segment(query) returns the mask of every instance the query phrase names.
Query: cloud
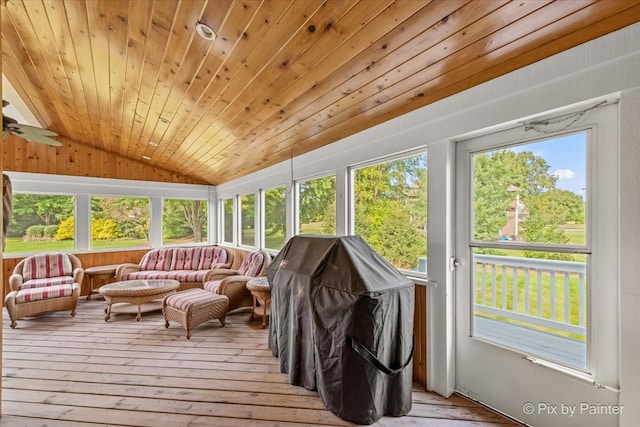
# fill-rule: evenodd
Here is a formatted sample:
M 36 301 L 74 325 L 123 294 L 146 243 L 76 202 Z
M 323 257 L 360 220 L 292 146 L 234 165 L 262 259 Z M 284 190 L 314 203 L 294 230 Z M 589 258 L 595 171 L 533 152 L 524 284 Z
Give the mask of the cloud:
M 572 179 L 576 176 L 575 172 L 569 169 L 559 169 L 551 173 L 555 176 L 560 180 L 565 180 Z

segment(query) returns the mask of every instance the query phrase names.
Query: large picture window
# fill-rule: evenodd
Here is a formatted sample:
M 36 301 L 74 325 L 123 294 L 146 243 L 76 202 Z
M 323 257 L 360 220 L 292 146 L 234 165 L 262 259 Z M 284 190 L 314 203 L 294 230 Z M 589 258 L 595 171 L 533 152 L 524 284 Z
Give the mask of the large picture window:
M 12 203 L 12 215 L 7 234 L 5 253 L 24 253 L 74 249 L 75 230 L 74 221 L 74 197 L 69 195 L 62 195 L 14 193 Z
M 299 183 L 298 192 L 298 234 L 336 235 L 336 177 L 334 175 L 305 181 Z
M 426 228 L 427 220 L 427 162 L 426 153 L 415 155 L 354 169 L 352 177 L 354 232 L 359 235 L 377 252 L 399 269 L 426 272 L 427 242 Z
M 285 201 L 286 187 L 282 186 L 280 187 L 272 188 L 264 191 L 264 246 L 268 249 L 279 250 L 284 246 L 286 231 L 286 216 Z
M 206 200 L 163 199 L 163 245 L 173 244 L 198 243 L 207 242 L 207 206 L 208 204 Z
M 150 219 L 148 198 L 126 197 L 91 197 L 91 248 L 96 249 L 122 247 L 145 246 L 149 244 Z

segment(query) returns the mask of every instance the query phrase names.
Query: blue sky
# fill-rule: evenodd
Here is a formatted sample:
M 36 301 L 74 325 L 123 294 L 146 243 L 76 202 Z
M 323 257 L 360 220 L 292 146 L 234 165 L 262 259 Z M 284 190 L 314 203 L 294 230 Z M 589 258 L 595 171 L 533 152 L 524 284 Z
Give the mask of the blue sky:
M 555 138 L 544 141 L 527 144 L 511 148 L 515 152 L 530 151 L 544 159 L 550 167 L 548 171 L 558 177 L 556 184 L 557 188 L 570 191 L 584 197 L 584 188 L 586 188 L 586 144 L 587 134 L 583 132 Z

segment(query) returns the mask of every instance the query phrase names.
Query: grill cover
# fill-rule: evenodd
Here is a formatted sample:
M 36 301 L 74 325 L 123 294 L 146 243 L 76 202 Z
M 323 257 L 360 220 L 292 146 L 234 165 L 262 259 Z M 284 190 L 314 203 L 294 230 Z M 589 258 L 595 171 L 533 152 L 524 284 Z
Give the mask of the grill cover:
M 302 235 L 291 238 L 266 270 L 272 293 L 269 345 L 273 355 L 279 358 L 281 372 L 288 373 L 290 383 L 318 391 L 326 407 L 340 418 L 362 424 L 371 424 L 384 415 L 400 416 L 408 413 L 411 407 L 414 301 L 414 284 L 374 251 L 358 236 L 332 237 Z

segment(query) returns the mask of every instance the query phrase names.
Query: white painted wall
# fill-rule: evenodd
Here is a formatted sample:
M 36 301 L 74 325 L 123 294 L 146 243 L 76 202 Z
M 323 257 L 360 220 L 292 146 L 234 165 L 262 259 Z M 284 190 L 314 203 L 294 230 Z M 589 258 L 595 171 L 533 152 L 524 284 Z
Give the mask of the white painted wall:
M 429 277 L 439 285 L 429 290 L 429 388 L 447 396 L 453 391 L 455 368 L 453 364 L 453 307 L 452 276 L 448 269 L 448 257 L 454 254 L 453 241 L 454 232 L 452 191 L 453 169 L 452 154 L 453 140 L 462 136 L 515 122 L 529 116 L 603 96 L 619 93 L 622 99 L 620 120 L 621 156 L 619 174 L 621 184 L 619 217 L 620 223 L 619 243 L 622 255 L 619 260 L 620 283 L 611 283 L 612 288 L 618 286 L 621 294 L 621 361 L 620 365 L 621 401 L 625 406 L 619 420 L 622 427 L 636 425 L 640 415 L 640 335 L 637 331 L 640 324 L 640 264 L 638 260 L 640 249 L 640 179 L 640 88 L 640 59 L 640 24 L 636 24 L 473 88 L 294 159 L 271 167 L 246 177 L 217 187 L 218 196 L 222 198 L 283 184 L 313 175 L 330 172 L 337 173 L 340 184 L 349 166 L 399 152 L 424 147 L 429 147 L 429 220 L 428 229 Z M 343 182 L 338 188 L 338 206 L 348 206 L 346 186 Z M 346 222 L 344 210 L 338 213 L 339 222 Z M 339 234 L 347 233 L 346 227 L 339 227 Z

